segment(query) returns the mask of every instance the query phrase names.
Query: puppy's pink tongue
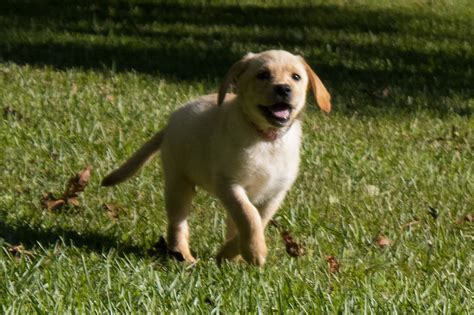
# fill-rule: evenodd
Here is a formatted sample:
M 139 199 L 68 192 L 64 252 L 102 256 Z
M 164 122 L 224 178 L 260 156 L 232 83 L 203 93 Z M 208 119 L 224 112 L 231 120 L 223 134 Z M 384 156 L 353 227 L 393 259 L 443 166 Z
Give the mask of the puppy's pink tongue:
M 278 103 L 270 107 L 270 109 L 273 115 L 279 118 L 286 119 L 290 116 L 290 112 L 289 107 L 287 104 L 283 103 Z
M 273 113 L 276 117 L 285 119 L 289 117 L 290 113 L 289 110 L 283 110 L 279 111 L 274 111 Z

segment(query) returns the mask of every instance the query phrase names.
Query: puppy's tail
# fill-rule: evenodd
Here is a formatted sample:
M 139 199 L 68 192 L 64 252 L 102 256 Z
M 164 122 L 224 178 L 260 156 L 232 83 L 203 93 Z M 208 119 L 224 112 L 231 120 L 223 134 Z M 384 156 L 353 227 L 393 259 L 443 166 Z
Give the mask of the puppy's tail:
M 122 165 L 120 167 L 109 174 L 102 180 L 101 185 L 104 186 L 111 186 L 119 183 L 124 181 L 135 174 L 139 169 L 143 166 L 157 153 L 160 148 L 164 135 L 164 129 L 157 133 L 149 140 L 136 152 Z

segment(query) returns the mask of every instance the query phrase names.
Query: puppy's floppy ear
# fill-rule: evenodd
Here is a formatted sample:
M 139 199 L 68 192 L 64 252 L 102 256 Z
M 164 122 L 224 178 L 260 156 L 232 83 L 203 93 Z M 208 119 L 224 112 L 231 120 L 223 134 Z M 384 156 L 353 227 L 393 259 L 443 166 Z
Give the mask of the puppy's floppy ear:
M 246 69 L 248 65 L 248 61 L 254 57 L 254 53 L 247 53 L 244 57 L 232 65 L 225 76 L 220 86 L 218 94 L 218 106 L 220 106 L 223 102 L 228 89 L 231 84 L 235 82 L 235 81 Z
M 309 78 L 309 83 L 316 101 L 321 109 L 325 112 L 331 112 L 331 97 L 329 93 L 323 84 L 320 79 L 307 63 L 302 57 L 300 57 Z

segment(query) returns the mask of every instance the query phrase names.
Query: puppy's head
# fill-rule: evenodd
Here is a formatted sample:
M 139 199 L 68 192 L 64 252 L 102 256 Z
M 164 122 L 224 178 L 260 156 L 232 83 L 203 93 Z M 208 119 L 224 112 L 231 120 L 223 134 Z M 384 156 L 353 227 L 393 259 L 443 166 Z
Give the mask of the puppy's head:
M 262 130 L 282 128 L 290 125 L 299 114 L 304 107 L 308 86 L 312 89 L 318 104 L 323 111 L 329 112 L 331 107 L 329 94 L 319 78 L 304 60 L 303 58 L 282 50 L 271 50 L 256 54 L 249 53 L 231 67 L 226 76 L 220 88 L 218 98 L 218 104 L 221 105 L 231 84 L 235 85 L 240 105 L 249 120 Z

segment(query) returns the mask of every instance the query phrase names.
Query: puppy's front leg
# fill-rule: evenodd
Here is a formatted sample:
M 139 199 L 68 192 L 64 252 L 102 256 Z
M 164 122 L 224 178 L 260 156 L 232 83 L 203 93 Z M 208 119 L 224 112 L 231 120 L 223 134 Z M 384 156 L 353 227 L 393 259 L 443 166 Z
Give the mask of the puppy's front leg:
M 226 242 L 218 255 L 218 261 L 225 259 L 232 259 L 240 253 L 245 260 L 249 263 L 261 266 L 264 264 L 267 252 L 264 236 L 264 230 L 261 218 L 259 212 L 250 201 L 243 187 L 236 185 L 229 185 L 231 186 L 222 185 L 218 195 L 229 213 L 238 230 L 238 235 Z

